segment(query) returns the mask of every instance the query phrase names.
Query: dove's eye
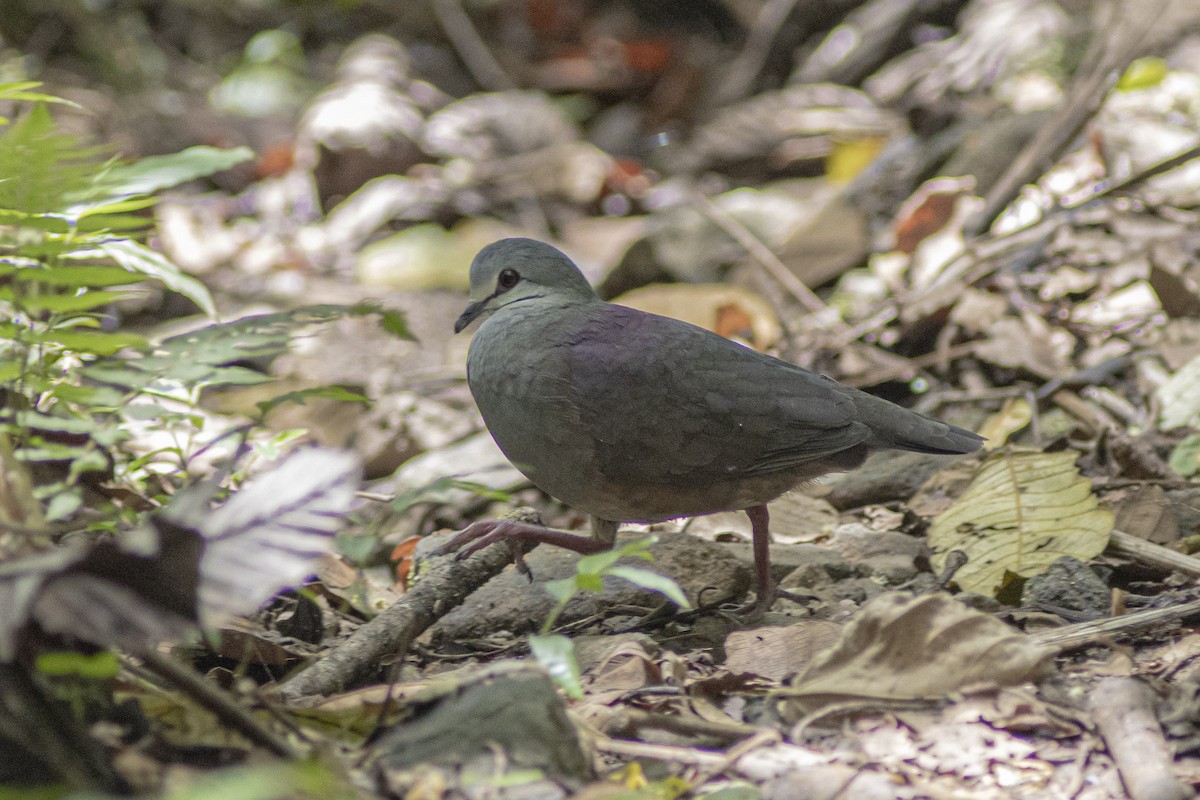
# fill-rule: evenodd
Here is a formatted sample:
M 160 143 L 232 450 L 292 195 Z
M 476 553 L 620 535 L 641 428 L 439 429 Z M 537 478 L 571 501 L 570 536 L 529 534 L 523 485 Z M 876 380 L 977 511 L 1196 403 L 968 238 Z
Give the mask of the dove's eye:
M 519 274 L 514 269 L 506 268 L 499 273 L 497 284 L 500 290 L 508 290 L 512 288 L 519 282 L 520 278 Z

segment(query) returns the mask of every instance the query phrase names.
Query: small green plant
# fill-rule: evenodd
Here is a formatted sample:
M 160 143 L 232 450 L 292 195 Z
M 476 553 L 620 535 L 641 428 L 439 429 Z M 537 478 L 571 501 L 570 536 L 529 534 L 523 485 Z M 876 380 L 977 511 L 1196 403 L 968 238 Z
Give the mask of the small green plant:
M 0 116 L 0 465 L 0 489 L 28 495 L 0 507 L 0 522 L 31 529 L 72 516 L 84 504 L 83 479 L 90 473 L 108 473 L 131 494 L 163 500 L 181 480 L 191 457 L 228 433 L 204 431 L 206 417 L 199 409 L 200 393 L 212 387 L 266 382 L 273 379 L 236 363 L 282 354 L 298 330 L 349 315 L 379 314 L 384 330 L 407 337 L 402 316 L 371 306 L 315 306 L 209 326 L 155 343 L 122 327 L 111 310 L 140 284 L 155 284 L 188 298 L 210 319 L 216 316 L 214 301 L 204 286 L 140 240 L 151 230 L 150 210 L 159 191 L 228 169 L 254 156 L 248 148 L 192 147 L 177 153 L 123 162 L 59 129 L 47 107 L 57 99 L 34 91 L 36 82 L 0 84 L 0 113 L 11 107 L 21 112 Z M 321 396 L 366 403 L 366 398 L 344 387 L 317 387 L 287 394 L 261 404 L 254 425 L 276 406 Z M 123 448 L 137 427 L 153 430 L 164 444 L 148 453 Z M 123 514 L 130 523 L 134 510 L 98 507 L 91 497 L 92 525 L 111 528 Z
M 573 641 L 564 635 L 551 633 L 568 602 L 579 592 L 604 592 L 603 579 L 608 576 L 622 578 L 638 586 L 662 594 L 681 608 L 690 608 L 690 604 L 678 584 L 672 579 L 647 569 L 616 563 L 621 559 L 628 557 L 653 560 L 649 547 L 656 540 L 652 537 L 632 541 L 616 549 L 581 557 L 576 566 L 576 574 L 569 578 L 547 582 L 546 589 L 558 602 L 541 627 L 539 634 L 530 636 L 530 646 L 535 659 L 547 670 L 551 677 L 570 697 L 578 699 L 583 696 L 579 666 L 575 657 Z
M 18 107 L 32 103 L 22 115 L 0 117 L 0 310 L 0 430 L 16 465 L 8 464 L 10 482 L 21 465 L 39 472 L 24 519 L 8 521 L 32 526 L 67 517 L 83 505 L 80 478 L 88 473 L 112 469 L 112 450 L 128 437 L 117 422 L 126 399 L 120 391 L 83 379 L 86 366 L 147 343 L 141 336 L 113 326 L 110 309 L 137 284 L 153 282 L 189 297 L 204 313 L 214 314 L 213 302 L 204 286 L 136 239 L 147 230 L 151 219 L 143 212 L 154 203 L 154 191 L 228 168 L 251 157 L 250 151 L 197 148 L 126 165 L 58 129 L 47 107 L 57 99 L 34 91 L 36 82 L 0 84 L 0 102 Z

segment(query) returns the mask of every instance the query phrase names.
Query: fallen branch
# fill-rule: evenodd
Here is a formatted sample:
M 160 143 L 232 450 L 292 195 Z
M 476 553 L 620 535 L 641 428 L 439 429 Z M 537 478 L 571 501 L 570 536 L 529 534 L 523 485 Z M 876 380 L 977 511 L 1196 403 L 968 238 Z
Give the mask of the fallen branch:
M 1154 710 L 1154 694 L 1142 681 L 1131 677 L 1108 677 L 1092 690 L 1089 700 L 1089 708 L 1132 800 L 1180 800 L 1193 797 L 1193 792 L 1175 777 L 1172 770 L 1172 753 L 1164 737 Z
M 431 559 L 432 567 L 401 599 L 352 633 L 348 639 L 322 659 L 279 686 L 279 692 L 291 701 L 304 696 L 333 694 L 375 677 L 382 663 L 390 663 L 403 657 L 415 639 L 437 620 L 459 605 L 472 593 L 513 562 L 510 544 L 502 542 L 490 546 L 466 559 L 460 560 L 453 555 Z

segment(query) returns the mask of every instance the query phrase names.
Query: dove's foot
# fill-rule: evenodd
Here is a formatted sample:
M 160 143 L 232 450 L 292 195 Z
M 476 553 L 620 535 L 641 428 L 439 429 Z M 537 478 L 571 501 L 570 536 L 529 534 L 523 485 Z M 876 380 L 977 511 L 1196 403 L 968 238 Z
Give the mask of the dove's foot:
M 456 535 L 436 552 L 440 555 L 456 553 L 456 558 L 463 559 L 493 544 L 503 541 L 509 542 L 512 550 L 514 563 L 522 574 L 530 574 L 523 555 L 538 544 L 549 544 L 583 554 L 592 554 L 611 549 L 611 544 L 590 537 L 520 521 L 502 519 L 475 522 Z

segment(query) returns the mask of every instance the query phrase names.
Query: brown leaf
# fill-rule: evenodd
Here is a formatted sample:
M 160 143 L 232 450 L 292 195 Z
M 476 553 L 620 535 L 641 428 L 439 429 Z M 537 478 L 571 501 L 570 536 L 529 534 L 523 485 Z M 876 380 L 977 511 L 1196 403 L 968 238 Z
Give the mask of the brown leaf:
M 939 698 L 974 687 L 1014 685 L 1036 678 L 1046 670 L 1053 652 L 994 618 L 943 594 L 915 597 L 896 592 L 877 596 L 844 629 L 839 643 L 818 655 L 796 679 L 783 710 L 785 717 L 793 720 L 825 705 L 854 700 L 902 700 Z
M 765 627 L 731 633 L 725 641 L 726 667 L 731 673 L 754 675 L 777 682 L 804 669 L 815 657 L 833 644 L 843 630 L 840 624 L 822 620 L 802 620 L 794 624 L 780 627 Z

